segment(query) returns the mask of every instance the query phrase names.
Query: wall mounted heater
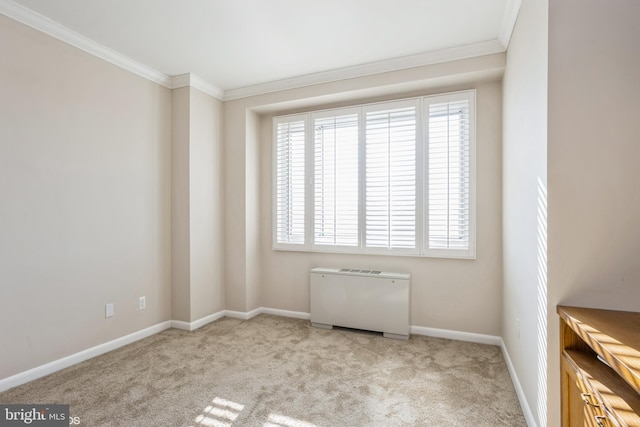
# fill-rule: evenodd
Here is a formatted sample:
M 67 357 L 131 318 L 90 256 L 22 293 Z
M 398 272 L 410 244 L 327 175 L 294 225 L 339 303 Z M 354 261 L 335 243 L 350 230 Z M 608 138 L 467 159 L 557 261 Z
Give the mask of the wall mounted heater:
M 313 326 L 328 329 L 337 326 L 383 332 L 385 337 L 403 339 L 407 339 L 410 333 L 409 322 L 409 296 L 410 274 L 385 272 L 372 270 L 315 268 L 310 271 L 311 288 L 310 292 L 311 322 Z

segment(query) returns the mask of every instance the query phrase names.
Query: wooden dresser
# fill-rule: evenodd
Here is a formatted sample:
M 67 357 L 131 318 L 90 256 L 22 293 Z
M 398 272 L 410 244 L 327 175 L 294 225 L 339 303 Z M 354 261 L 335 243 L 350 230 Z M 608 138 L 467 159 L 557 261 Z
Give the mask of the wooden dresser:
M 560 317 L 561 363 L 562 427 L 598 427 L 629 426 L 640 427 L 640 313 L 558 306 L 557 311 Z

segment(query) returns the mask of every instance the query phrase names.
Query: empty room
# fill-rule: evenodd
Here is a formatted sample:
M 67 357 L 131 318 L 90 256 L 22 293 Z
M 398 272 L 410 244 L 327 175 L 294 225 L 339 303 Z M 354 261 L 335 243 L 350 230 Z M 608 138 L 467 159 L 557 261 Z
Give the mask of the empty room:
M 631 0 L 0 0 L 0 426 L 190 426 L 194 427 L 591 426 L 640 426 L 640 151 L 640 2 Z

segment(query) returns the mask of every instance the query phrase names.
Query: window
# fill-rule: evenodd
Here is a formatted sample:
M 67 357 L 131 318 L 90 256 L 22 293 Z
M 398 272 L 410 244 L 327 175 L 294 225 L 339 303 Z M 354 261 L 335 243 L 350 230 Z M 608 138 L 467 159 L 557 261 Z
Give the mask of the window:
M 358 247 L 359 243 L 359 115 L 357 111 L 343 111 L 330 113 L 312 114 L 313 138 L 313 225 L 313 244 L 318 247 L 333 248 Z
M 412 251 L 417 248 L 416 242 L 417 172 L 417 106 L 415 101 L 407 103 L 387 105 L 385 109 L 375 108 L 365 108 L 364 114 L 365 128 L 365 228 L 365 239 L 367 248 L 406 250 Z
M 452 97 L 444 101 L 436 98 L 426 99 L 426 115 L 428 154 L 427 174 L 428 190 L 427 213 L 428 233 L 428 248 L 434 251 L 468 251 L 474 243 L 472 237 L 474 227 L 475 217 L 472 213 L 473 204 L 471 199 L 473 195 L 471 177 L 473 167 L 472 142 L 473 126 L 472 105 L 470 100 L 459 97 Z
M 471 258 L 475 257 L 475 91 L 456 93 L 294 115 L 274 118 L 274 205 L 273 248 L 293 250 Z
M 275 125 L 276 133 L 275 139 L 276 143 L 275 196 L 276 216 L 275 234 L 278 244 L 303 244 L 305 235 L 305 147 L 306 119 L 303 117 L 293 118 L 281 122 L 277 120 Z

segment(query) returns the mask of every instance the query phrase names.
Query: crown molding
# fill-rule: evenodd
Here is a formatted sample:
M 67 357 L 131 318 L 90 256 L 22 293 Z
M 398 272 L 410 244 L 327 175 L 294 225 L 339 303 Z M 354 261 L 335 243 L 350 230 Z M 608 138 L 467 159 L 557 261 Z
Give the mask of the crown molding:
M 226 101 L 308 86 L 359 77 L 395 71 L 453 61 L 504 52 L 505 48 L 498 39 L 468 45 L 434 51 L 349 67 L 264 83 L 224 91 L 224 100 Z
M 191 74 L 191 87 L 195 88 L 216 98 L 220 100 L 224 100 L 224 91 L 220 88 L 195 75 Z
M 0 13 L 37 30 L 117 66 L 149 80 L 171 89 L 187 86 L 196 88 L 210 95 L 222 100 L 224 93 L 221 89 L 200 78 L 189 73 L 171 77 L 100 44 L 48 18 L 10 0 L 0 0 Z
M 144 78 L 171 89 L 189 86 L 224 101 L 232 100 L 314 85 L 435 64 L 504 52 L 508 46 L 519 11 L 522 0 L 508 0 L 502 20 L 498 39 L 462 46 L 434 51 L 322 72 L 232 89 L 224 90 L 209 82 L 190 73 L 170 77 L 150 67 L 98 43 L 52 20 L 10 0 L 0 0 L 0 13 L 55 38 Z
M 175 89 L 185 87 L 190 87 L 191 85 L 191 74 L 189 73 L 184 73 L 186 74 L 177 75 L 170 77 L 170 81 L 169 86 L 170 89 Z
M 93 55 L 128 71 L 166 87 L 170 87 L 170 78 L 164 74 L 156 70 L 102 45 L 48 18 L 10 0 L 0 0 L 0 13 L 37 30 Z
M 508 0 L 501 23 L 499 35 L 498 39 L 506 51 L 507 49 L 518 17 L 521 5 L 522 0 Z
M 203 92 L 220 100 L 224 100 L 224 91 L 218 87 L 191 73 L 187 73 L 185 74 L 178 75 L 170 77 L 170 83 L 169 88 L 174 89 L 184 87 L 190 87 L 195 88 Z

